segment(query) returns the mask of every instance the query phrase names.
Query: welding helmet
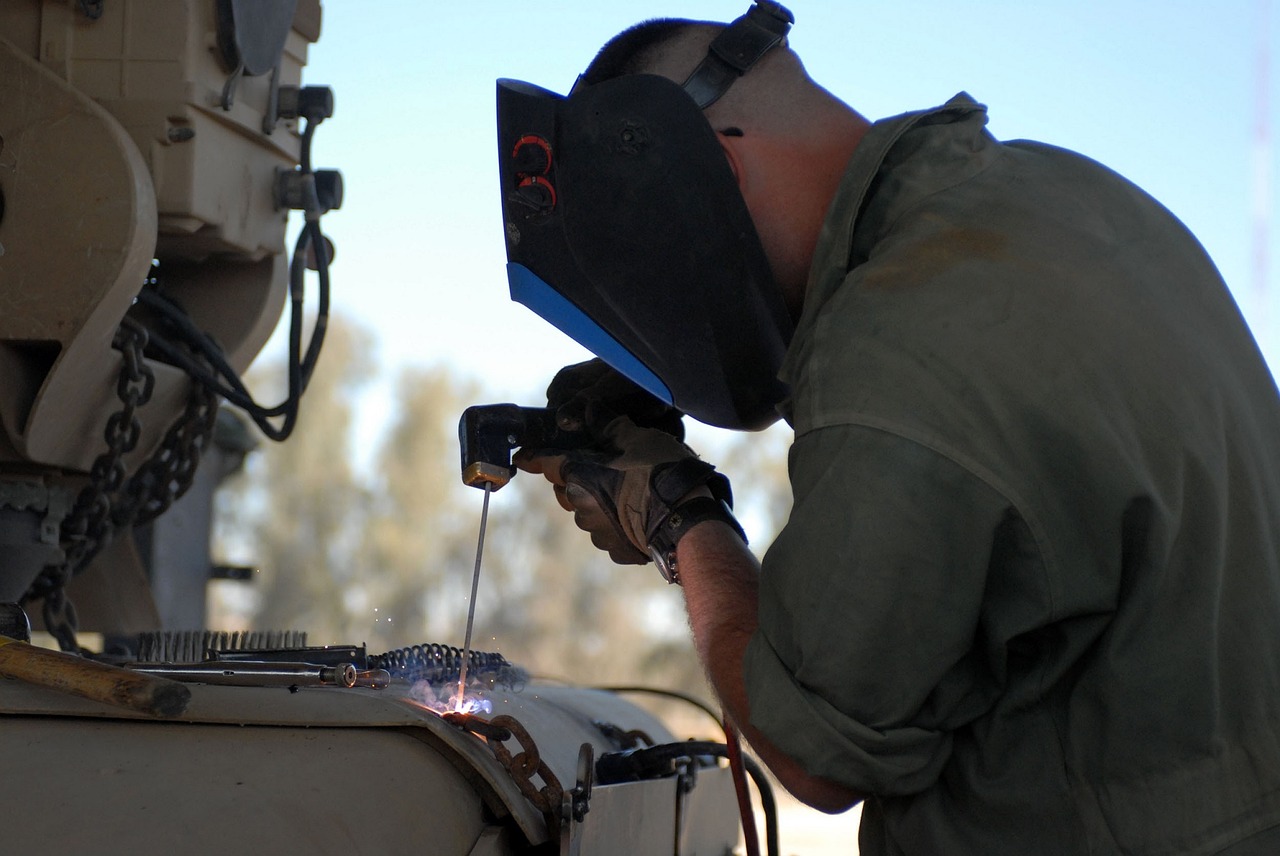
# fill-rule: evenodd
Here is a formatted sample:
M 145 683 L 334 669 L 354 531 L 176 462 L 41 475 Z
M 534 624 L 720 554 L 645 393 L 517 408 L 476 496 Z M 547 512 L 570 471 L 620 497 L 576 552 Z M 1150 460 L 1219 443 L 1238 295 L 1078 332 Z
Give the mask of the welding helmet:
M 497 99 L 501 183 L 511 295 L 655 396 L 709 425 L 756 430 L 774 422 L 785 387 L 777 376 L 794 327 L 725 154 L 702 111 L 785 35 L 791 13 L 764 1 L 719 34 L 703 62 L 683 85 L 656 75 L 635 74 L 575 87 L 568 97 L 519 81 L 499 80 Z

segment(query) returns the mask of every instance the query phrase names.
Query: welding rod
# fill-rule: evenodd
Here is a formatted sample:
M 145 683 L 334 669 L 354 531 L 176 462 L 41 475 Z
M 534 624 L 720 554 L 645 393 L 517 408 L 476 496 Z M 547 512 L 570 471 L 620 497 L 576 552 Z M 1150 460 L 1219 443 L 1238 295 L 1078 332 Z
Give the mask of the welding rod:
M 466 627 L 463 651 L 461 659 L 456 702 L 460 705 L 464 697 L 476 606 L 476 600 L 480 575 L 490 498 L 492 491 L 492 483 L 484 482 L 484 498 L 481 516 Z
M 131 664 L 128 669 L 142 674 L 163 676 L 174 680 L 226 685 L 292 687 L 334 685 L 351 687 L 357 684 L 357 671 L 352 663 L 327 666 L 303 663 L 273 662 L 207 661 L 187 664 L 149 663 Z
M 37 647 L 28 643 L 0 636 L 0 675 L 16 678 L 40 686 L 157 717 L 172 717 L 181 714 L 186 708 L 191 696 L 189 688 L 170 680 L 150 675 L 138 674 L 119 667 L 101 663 L 78 656 Z

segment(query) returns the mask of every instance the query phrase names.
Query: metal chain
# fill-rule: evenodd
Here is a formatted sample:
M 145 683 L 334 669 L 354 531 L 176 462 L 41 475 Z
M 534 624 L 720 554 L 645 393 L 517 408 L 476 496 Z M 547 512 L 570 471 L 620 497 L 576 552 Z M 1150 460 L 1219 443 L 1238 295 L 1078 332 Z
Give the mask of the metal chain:
M 63 650 L 79 650 L 74 636 L 77 624 L 74 606 L 64 593 L 66 584 L 85 569 L 102 548 L 111 541 L 117 530 L 152 521 L 190 488 L 203 450 L 212 434 L 217 414 L 217 396 L 200 384 L 192 382 L 184 413 L 171 426 L 152 457 L 127 479 L 123 458 L 137 447 L 143 428 L 135 412 L 150 401 L 155 389 L 155 376 L 143 357 L 149 334 L 134 319 L 124 318 L 112 342 L 123 358 L 115 390 L 123 408 L 109 417 L 104 434 L 107 450 L 94 461 L 86 484 L 60 530 L 65 559 L 61 565 L 46 568 L 30 586 L 22 601 L 42 599 L 46 629 L 57 638 Z
M 449 722 L 483 737 L 495 758 L 507 771 L 521 792 L 547 819 L 549 826 L 554 827 L 558 824 L 560 810 L 563 800 L 563 788 L 558 779 L 543 759 L 533 738 L 519 721 L 510 715 L 497 715 L 486 721 L 474 716 L 463 714 L 445 714 L 444 718 Z M 513 737 L 523 751 L 513 756 L 505 744 Z M 544 784 L 540 787 L 532 780 L 537 775 Z
M 135 448 L 141 433 L 141 424 L 136 415 L 137 408 L 149 402 L 154 390 L 154 375 L 141 356 L 147 337 L 146 331 L 131 322 L 121 324 L 112 343 L 122 353 L 123 361 L 116 388 L 117 396 L 124 407 L 109 418 L 104 434 L 107 450 L 96 459 L 91 467 L 89 481 L 79 494 L 71 512 L 61 524 L 61 538 L 65 559 L 62 565 L 47 570 L 33 582 L 24 600 L 46 597 L 52 590 L 59 589 L 86 565 L 111 536 L 111 496 L 125 481 L 124 456 Z
M 191 487 L 203 453 L 212 436 L 218 414 L 218 397 L 202 384 L 192 382 L 184 412 L 170 427 L 152 457 L 141 466 L 125 485 L 119 502 L 112 509 L 112 520 L 116 527 L 145 525 L 162 514 Z
M 46 630 L 56 639 L 62 651 L 77 652 L 81 651 L 76 635 L 78 620 L 74 605 L 66 595 L 63 583 L 52 589 L 43 598 L 42 615 Z

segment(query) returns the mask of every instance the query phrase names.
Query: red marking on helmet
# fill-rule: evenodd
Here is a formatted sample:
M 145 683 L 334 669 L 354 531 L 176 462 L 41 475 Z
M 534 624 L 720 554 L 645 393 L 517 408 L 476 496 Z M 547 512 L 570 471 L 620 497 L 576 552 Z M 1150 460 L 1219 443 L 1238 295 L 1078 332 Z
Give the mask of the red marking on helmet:
M 545 210 L 541 213 L 546 213 L 556 206 L 556 192 L 554 186 L 545 178 L 541 176 L 525 176 L 518 184 L 518 188 L 533 187 L 540 187 L 545 189 L 549 195 L 549 200 Z
M 544 152 L 546 160 L 545 166 L 540 172 L 541 175 L 545 175 L 550 171 L 552 163 L 552 148 L 546 140 L 538 135 L 529 134 L 523 136 L 516 141 L 512 151 L 512 157 L 514 158 L 518 156 L 521 149 L 527 146 L 535 146 L 539 148 Z M 528 175 L 528 173 L 519 173 L 522 175 Z

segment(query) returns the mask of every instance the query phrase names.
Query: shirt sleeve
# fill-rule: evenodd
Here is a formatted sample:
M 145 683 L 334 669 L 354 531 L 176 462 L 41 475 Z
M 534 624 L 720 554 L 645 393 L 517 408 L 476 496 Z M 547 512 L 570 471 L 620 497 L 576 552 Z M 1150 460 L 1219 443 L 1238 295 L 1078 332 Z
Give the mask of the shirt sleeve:
M 887 432 L 863 426 L 845 425 L 816 429 L 798 438 L 791 450 L 790 467 L 794 501 L 790 519 L 762 562 L 758 629 L 745 652 L 744 671 L 753 724 L 810 772 L 862 791 L 884 795 L 915 793 L 934 784 L 951 751 L 952 731 L 988 711 L 1000 691 L 999 640 L 988 638 L 1000 621 L 984 614 L 984 596 L 993 563 L 1028 555 L 1000 546 L 1018 522 L 1010 502 L 978 476 L 937 451 Z

